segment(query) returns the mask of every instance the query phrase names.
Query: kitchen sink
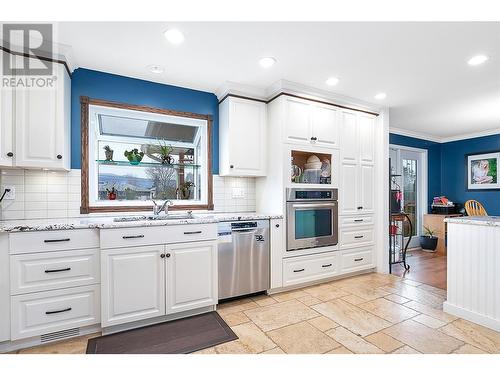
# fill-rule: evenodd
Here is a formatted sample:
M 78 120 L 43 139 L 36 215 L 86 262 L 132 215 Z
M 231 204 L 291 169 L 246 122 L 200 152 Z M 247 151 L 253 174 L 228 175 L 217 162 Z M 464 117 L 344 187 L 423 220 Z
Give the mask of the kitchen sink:
M 134 216 L 118 217 L 113 219 L 114 222 L 131 222 L 138 221 L 169 220 L 175 220 L 192 219 L 195 217 L 190 213 L 183 214 L 173 214 L 153 216 L 154 215 L 146 216 Z

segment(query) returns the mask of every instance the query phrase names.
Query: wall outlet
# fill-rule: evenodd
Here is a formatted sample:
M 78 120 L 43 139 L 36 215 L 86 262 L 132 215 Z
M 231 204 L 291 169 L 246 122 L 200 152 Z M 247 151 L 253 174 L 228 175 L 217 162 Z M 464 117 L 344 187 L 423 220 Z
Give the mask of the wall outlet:
M 243 188 L 237 187 L 233 187 L 232 190 L 232 198 L 244 198 L 245 196 L 245 192 Z
M 0 196 L 3 194 L 6 189 L 10 189 L 10 191 L 5 194 L 4 199 L 5 200 L 14 200 L 15 198 L 15 186 L 6 185 L 2 185 L 1 191 L 0 192 Z

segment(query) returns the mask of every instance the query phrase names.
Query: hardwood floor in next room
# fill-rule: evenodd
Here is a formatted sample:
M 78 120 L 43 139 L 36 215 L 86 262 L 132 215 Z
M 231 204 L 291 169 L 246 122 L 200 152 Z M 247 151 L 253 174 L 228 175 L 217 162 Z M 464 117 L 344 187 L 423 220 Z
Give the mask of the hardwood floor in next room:
M 406 279 L 426 284 L 432 287 L 446 290 L 447 286 L 447 257 L 434 253 L 430 253 L 419 250 L 416 250 L 407 252 L 407 262 L 410 266 L 410 270 L 405 272 L 404 268 L 399 265 L 394 265 L 392 271 L 393 274 L 403 277 Z

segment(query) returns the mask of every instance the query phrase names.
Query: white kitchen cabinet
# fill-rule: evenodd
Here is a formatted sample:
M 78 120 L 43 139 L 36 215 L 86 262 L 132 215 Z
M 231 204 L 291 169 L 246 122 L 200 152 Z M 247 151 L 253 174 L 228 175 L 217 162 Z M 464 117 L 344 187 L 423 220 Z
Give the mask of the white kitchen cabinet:
M 375 157 L 374 153 L 375 129 L 375 116 L 363 113 L 355 113 L 352 111 L 342 110 L 341 159 L 341 170 L 339 196 L 340 215 L 367 214 L 374 213 L 375 185 L 375 168 L 374 163 Z
M 254 100 L 233 97 L 229 96 L 220 104 L 219 135 L 220 158 L 219 171 L 220 176 L 266 176 L 266 156 L 267 150 L 266 127 L 266 103 Z
M 285 119 L 284 124 L 285 130 L 285 142 L 290 143 L 307 144 L 311 144 L 324 147 L 339 147 L 339 112 L 336 107 L 302 99 L 290 97 L 285 97 Z
M 165 293 L 164 244 L 156 246 L 147 246 L 111 249 L 101 251 L 101 284 L 102 298 L 101 302 L 102 326 L 104 327 L 165 315 Z
M 4 233 L 0 233 L 0 342 L 6 341 L 10 339 L 10 284 L 9 286 L 10 278 L 8 247 L 8 235 Z
M 339 147 L 339 112 L 335 107 L 321 104 L 313 104 L 311 108 L 312 112 L 312 119 L 311 132 L 314 139 L 314 144 L 325 147 Z
M 167 298 L 166 309 L 166 313 L 170 314 L 208 306 L 216 305 L 218 300 L 217 255 L 217 241 L 203 241 L 188 243 L 171 245 L 167 245 L 166 254 L 166 294 Z
M 271 286 L 271 289 L 279 288 L 282 287 L 283 280 L 282 275 L 282 259 L 286 251 L 286 244 L 284 220 L 282 219 L 270 219 L 270 251 L 271 273 L 270 271 L 271 278 L 270 282 Z
M 13 114 L 14 110 L 13 93 L 12 88 L 2 87 L 0 89 L 0 166 L 13 166 L 14 154 L 13 136 L 14 122 L 13 124 L 14 119 Z
M 15 88 L 15 166 L 27 168 L 41 168 L 70 170 L 70 111 L 71 87 L 70 78 L 63 64 L 55 64 L 53 66 L 55 78 L 52 87 L 30 88 Z

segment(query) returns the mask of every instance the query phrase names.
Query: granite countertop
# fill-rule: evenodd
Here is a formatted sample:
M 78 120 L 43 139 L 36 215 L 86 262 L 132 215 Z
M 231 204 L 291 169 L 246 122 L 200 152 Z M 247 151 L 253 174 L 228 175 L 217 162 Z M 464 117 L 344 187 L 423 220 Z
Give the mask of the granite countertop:
M 85 216 L 72 218 L 56 219 L 20 220 L 14 220 L 0 221 L 0 233 L 22 232 L 56 230 L 81 229 L 105 229 L 144 226 L 159 226 L 176 225 L 195 224 L 214 223 L 226 221 L 251 220 L 281 219 L 283 215 L 273 215 L 248 212 L 234 213 L 207 213 L 193 214 L 193 218 L 186 219 L 150 220 L 145 219 L 145 215 L 135 215 L 125 214 L 121 216 Z M 115 217 L 125 218 L 123 217 L 132 218 L 137 217 L 142 218 L 139 220 L 114 222 Z
M 464 217 L 446 218 L 444 222 L 451 223 L 456 223 L 473 225 L 492 226 L 500 226 L 500 216 L 462 216 Z

